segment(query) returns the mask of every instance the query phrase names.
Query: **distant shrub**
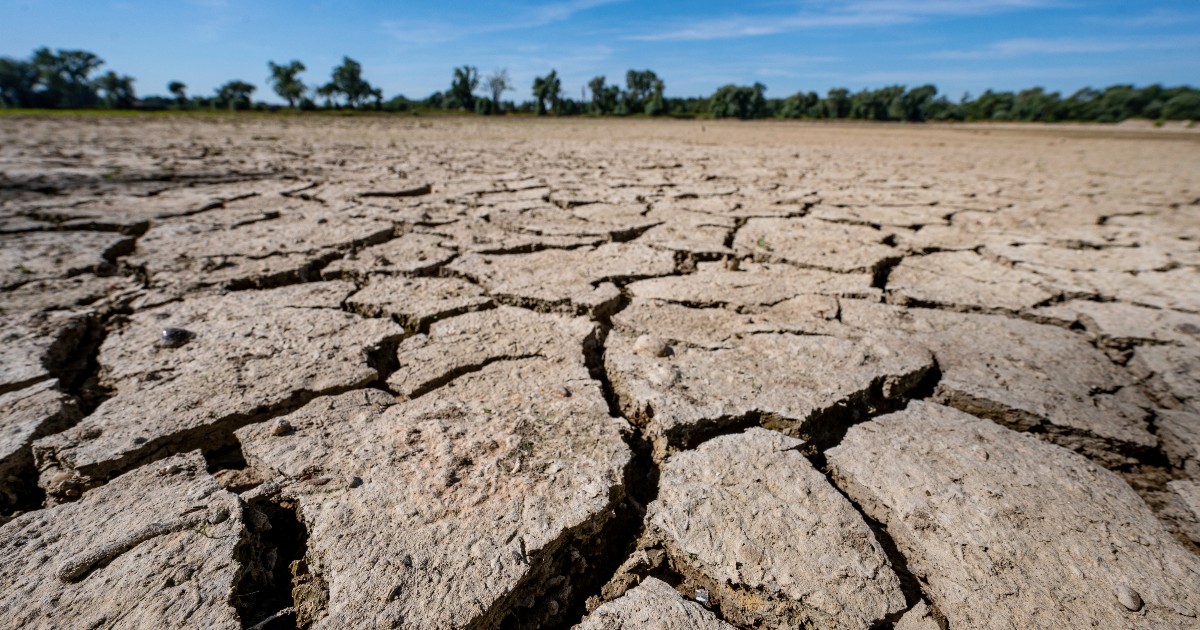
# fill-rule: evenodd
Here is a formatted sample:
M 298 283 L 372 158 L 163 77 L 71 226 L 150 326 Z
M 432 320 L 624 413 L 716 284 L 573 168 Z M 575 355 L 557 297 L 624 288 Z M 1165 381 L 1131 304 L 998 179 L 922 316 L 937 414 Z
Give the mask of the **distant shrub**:
M 1163 105 L 1162 112 L 1163 117 L 1169 120 L 1200 120 L 1200 94 L 1194 93 L 1183 93 L 1172 98 Z

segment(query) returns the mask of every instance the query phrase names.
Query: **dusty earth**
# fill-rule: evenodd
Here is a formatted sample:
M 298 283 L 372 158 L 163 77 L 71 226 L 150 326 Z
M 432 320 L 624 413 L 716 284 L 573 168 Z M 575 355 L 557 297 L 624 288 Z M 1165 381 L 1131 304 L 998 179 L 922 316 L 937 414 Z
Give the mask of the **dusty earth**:
M 853 126 L 687 122 L 298 117 L 4 117 L 0 130 L 0 627 L 73 628 L 951 628 L 1200 628 L 1200 134 L 1120 128 Z

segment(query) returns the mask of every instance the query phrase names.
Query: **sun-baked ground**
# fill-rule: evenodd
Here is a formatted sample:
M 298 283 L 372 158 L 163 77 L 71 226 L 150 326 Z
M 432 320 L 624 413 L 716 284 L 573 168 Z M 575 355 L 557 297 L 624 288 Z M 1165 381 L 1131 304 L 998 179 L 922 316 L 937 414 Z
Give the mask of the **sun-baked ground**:
M 887 126 L 681 121 L 195 115 L 140 117 L 0 116 L 0 627 L 307 627 L 864 628 L 1184 627 L 1200 624 L 1200 133 L 1096 127 Z

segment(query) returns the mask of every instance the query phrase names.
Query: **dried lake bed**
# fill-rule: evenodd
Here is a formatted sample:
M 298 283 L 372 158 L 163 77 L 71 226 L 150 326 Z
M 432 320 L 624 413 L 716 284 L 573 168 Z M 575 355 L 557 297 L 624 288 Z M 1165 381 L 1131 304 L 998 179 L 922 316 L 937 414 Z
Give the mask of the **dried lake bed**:
M 404 116 L 1 116 L 0 129 L 0 627 L 847 628 L 1195 627 L 1200 621 L 1200 137 L 1194 130 L 1088 126 L 846 125 L 633 120 L 430 118 Z

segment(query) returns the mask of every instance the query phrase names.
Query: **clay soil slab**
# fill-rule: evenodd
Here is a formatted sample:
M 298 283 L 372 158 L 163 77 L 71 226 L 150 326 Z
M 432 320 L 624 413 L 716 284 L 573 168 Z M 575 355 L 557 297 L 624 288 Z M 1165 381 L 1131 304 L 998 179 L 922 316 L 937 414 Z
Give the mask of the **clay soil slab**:
M 952 627 L 1021 628 L 1034 618 L 1047 627 L 1191 627 L 1200 613 L 1200 559 L 1175 541 L 1137 495 L 1121 478 L 1074 453 L 947 407 L 914 400 L 907 409 L 852 428 L 842 443 L 827 453 L 836 480 L 870 516 L 882 522 Z
M 753 428 L 744 433 L 718 437 L 693 450 L 674 454 L 663 464 L 658 497 L 647 510 L 648 540 L 664 546 L 673 558 L 676 568 L 700 584 L 709 585 L 711 595 L 727 615 L 746 616 L 730 620 L 743 625 L 782 627 L 862 628 L 872 626 L 905 609 L 905 597 L 880 545 L 855 508 L 798 452 L 803 442 L 765 429 Z
M 948 225 L 947 216 L 953 213 L 953 209 L 934 205 L 924 206 L 842 206 L 818 205 L 810 210 L 807 215 L 812 217 L 830 221 L 873 226 L 886 226 L 908 228 L 918 228 L 930 225 Z
M 0 322 L 0 391 L 7 391 L 50 378 L 56 373 L 68 368 L 78 367 L 78 356 L 73 355 L 80 342 L 90 335 L 94 317 L 90 312 L 53 311 L 28 315 L 5 316 Z
M 807 335 L 829 335 L 854 336 L 857 331 L 838 322 L 839 303 L 836 298 L 818 295 L 800 295 L 756 312 L 743 313 L 724 308 L 695 308 L 675 303 L 635 298 L 623 309 L 611 318 L 614 328 L 625 334 L 635 336 L 648 335 L 669 343 L 711 349 L 732 347 L 737 339 L 751 334 L 773 332 Z
M 622 474 L 631 454 L 620 437 L 620 421 L 610 418 L 600 389 L 582 366 L 540 359 L 496 363 L 448 383 L 435 395 L 399 404 L 382 391 L 366 390 L 317 400 L 285 418 L 292 431 L 282 436 L 268 424 L 251 426 L 237 432 L 248 461 L 261 475 L 281 481 L 283 496 L 299 502 L 299 513 L 308 531 L 308 564 L 328 586 L 328 608 L 318 616 L 316 628 L 401 624 L 416 627 L 495 627 L 511 613 L 533 627 L 546 622 L 560 622 L 589 556 L 596 553 L 600 532 L 623 497 Z
M 504 296 L 513 301 L 540 309 L 553 309 L 591 313 L 611 308 L 619 296 L 619 290 L 611 283 L 671 274 L 676 269 L 671 253 L 634 244 L 612 243 L 594 249 L 546 250 L 532 253 L 496 256 L 468 255 L 458 258 L 448 268 L 479 283 L 493 295 Z
M 386 320 L 363 319 L 340 309 L 341 302 L 355 289 L 350 283 L 332 282 L 191 299 L 134 314 L 125 327 L 109 335 L 100 350 L 101 382 L 115 393 L 74 429 L 39 441 L 34 452 L 43 471 L 41 483 L 50 493 L 70 498 L 82 488 L 105 479 L 158 452 L 219 445 L 222 433 L 252 420 L 258 414 L 298 404 L 315 395 L 364 386 L 379 376 L 369 362 L 369 353 L 404 333 L 398 325 Z M 186 342 L 176 348 L 162 346 L 163 329 L 170 327 L 187 330 Z
M 36 476 L 30 446 L 35 439 L 67 428 L 81 417 L 81 413 L 74 399 L 58 390 L 58 381 L 49 380 L 26 388 L 0 395 L 0 512 L 17 502 L 20 493 L 33 489 Z
M 812 269 L 797 269 L 788 265 L 747 263 L 741 264 L 738 270 L 726 270 L 724 263 L 701 263 L 694 274 L 640 280 L 629 285 L 629 292 L 636 297 L 682 303 L 690 306 L 711 305 L 743 310 L 772 305 L 800 295 L 824 295 L 869 298 L 876 297 L 880 292 L 873 287 L 871 274 L 844 274 Z
M 509 230 L 478 218 L 466 218 L 446 224 L 421 229 L 423 233 L 435 234 L 441 238 L 440 245 L 464 252 L 483 254 L 500 254 L 536 251 L 547 248 L 564 248 L 599 245 L 606 240 L 603 236 L 541 235 Z
M 424 328 L 434 321 L 480 309 L 490 305 L 491 301 L 479 286 L 457 278 L 439 278 L 392 276 L 376 276 L 371 279 L 367 285 L 347 300 L 347 305 L 356 312 L 369 317 L 391 317 L 412 333 Z
M 1168 457 L 1172 465 L 1183 470 L 1194 479 L 1200 480 L 1200 414 L 1181 410 L 1159 409 L 1156 413 L 1156 424 L 1161 449 Z
M 869 227 L 828 222 L 812 218 L 784 219 L 765 218 L 749 220 L 737 234 L 733 245 L 738 251 L 766 260 L 780 260 L 801 266 L 840 272 L 875 272 L 890 261 L 900 258 L 900 252 L 885 244 L 891 233 Z
M 1041 287 L 1049 282 L 1031 272 L 1018 270 L 984 258 L 973 252 L 940 252 L 922 256 L 905 258 L 889 273 L 887 285 L 889 293 L 895 296 L 898 303 L 922 306 L 940 306 L 954 309 L 990 311 L 997 310 L 1016 311 L 1033 308 L 1053 298 L 1055 294 Z
M 627 240 L 660 223 L 660 220 L 645 218 L 646 206 L 637 204 L 622 204 L 596 203 L 579 206 L 567 210 L 551 207 L 535 207 L 514 212 L 497 212 L 490 215 L 491 222 L 507 230 L 552 237 L 601 237 L 607 240 Z
M 1181 408 L 1200 414 L 1200 345 L 1178 346 L 1159 345 L 1139 347 L 1135 352 L 1129 368 L 1143 380 L 1150 394 L 1162 405 L 1173 408 Z
M 433 323 L 428 333 L 410 337 L 399 344 L 397 351 L 398 366 L 388 381 L 388 387 L 403 397 L 418 397 L 463 374 L 476 371 L 489 364 L 501 360 L 542 357 L 583 365 L 585 350 L 595 345 L 595 324 L 585 318 L 533 312 L 513 307 L 500 307 L 496 309 L 469 313 Z
M 990 255 L 1002 258 L 1030 269 L 1054 268 L 1076 271 L 1121 272 L 1135 272 L 1164 270 L 1173 266 L 1171 257 L 1164 251 L 1150 247 L 1117 247 L 1101 249 L 1087 248 L 1067 248 L 1031 243 L 1013 245 L 993 244 L 985 246 L 984 250 Z
M 116 256 L 126 253 L 133 245 L 133 239 L 119 234 L 100 232 L 31 232 L 16 234 L 0 234 L 0 288 L 12 287 L 29 281 L 62 278 L 89 272 L 95 272 L 111 269 Z
M 363 278 L 374 275 L 413 274 L 430 270 L 447 262 L 454 257 L 454 250 L 439 245 L 444 239 L 436 235 L 417 233 L 409 233 L 384 243 L 368 247 L 328 264 L 322 271 L 323 277 L 336 278 L 345 275 L 352 277 Z
M 337 257 L 349 249 L 383 242 L 393 235 L 395 227 L 392 223 L 365 218 L 341 217 L 336 214 L 281 212 L 244 220 L 221 221 L 222 215 L 204 215 L 195 220 L 157 225 L 141 238 L 130 262 L 146 267 L 153 283 L 184 288 L 214 286 L 241 288 L 273 285 L 296 279 L 311 279 L 316 276 L 316 267 Z
M 1152 449 L 1157 441 L 1148 429 L 1149 400 L 1139 393 L 1131 377 L 1079 335 L 1063 328 L 992 315 L 964 314 L 925 309 L 898 309 L 890 306 L 847 300 L 842 302 L 842 322 L 866 330 L 889 330 L 932 349 L 942 375 L 934 395 L 938 401 L 1020 430 L 1036 429 L 1057 442 L 1110 463 L 1122 463 L 1125 457 Z
M 1121 348 L 1128 348 L 1135 345 L 1164 343 L 1200 346 L 1200 315 L 1117 302 L 1099 302 L 1087 300 L 1074 300 L 1037 309 L 1033 315 L 1070 326 L 1077 323 L 1107 346 Z
M 657 355 L 644 350 L 637 337 L 614 331 L 607 339 L 605 362 L 623 413 L 634 422 L 645 426 L 658 454 L 687 445 L 705 433 L 753 419 L 803 435 L 825 415 L 848 404 L 877 404 L 902 396 L 920 381 L 932 364 L 930 355 L 923 349 L 900 342 L 885 343 L 871 338 L 851 339 L 829 336 L 762 333 L 731 340 L 729 346 L 716 349 L 676 345 Z
M 242 505 L 237 496 L 221 490 L 205 470 L 206 462 L 198 452 L 166 459 L 124 475 L 76 502 L 22 515 L 0 528 L 0 626 L 11 628 L 242 628 L 232 602 L 234 586 L 242 571 L 236 554 L 244 538 Z

